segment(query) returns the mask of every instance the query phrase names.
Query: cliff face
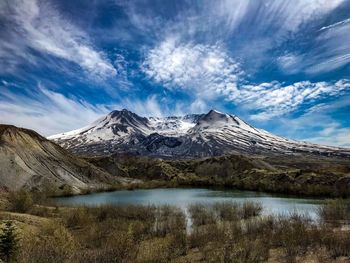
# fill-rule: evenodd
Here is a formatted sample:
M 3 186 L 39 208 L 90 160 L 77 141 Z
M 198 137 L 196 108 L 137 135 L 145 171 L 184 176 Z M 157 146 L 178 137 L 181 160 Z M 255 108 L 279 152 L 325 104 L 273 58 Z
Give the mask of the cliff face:
M 76 193 L 83 189 L 90 187 L 101 187 L 107 184 L 114 183 L 120 183 L 124 179 L 117 177 L 113 177 L 101 169 L 94 166 L 79 158 L 73 156 L 64 149 L 33 131 L 8 125 L 0 125 L 0 188 L 11 190 L 16 190 L 23 187 L 29 189 L 36 189 L 40 190 L 48 187 L 52 190 L 59 192 L 69 189 Z

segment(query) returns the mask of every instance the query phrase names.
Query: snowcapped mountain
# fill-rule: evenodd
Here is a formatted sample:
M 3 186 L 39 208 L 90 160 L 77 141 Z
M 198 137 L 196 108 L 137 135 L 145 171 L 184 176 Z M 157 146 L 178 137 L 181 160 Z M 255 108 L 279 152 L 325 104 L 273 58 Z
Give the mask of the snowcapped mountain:
M 170 158 L 188 158 L 214 156 L 232 153 L 259 154 L 279 153 L 286 154 L 298 154 L 303 153 L 330 156 L 350 157 L 350 150 L 334 147 L 317 145 L 309 143 L 289 140 L 256 128 L 248 124 L 236 116 L 227 114 L 212 110 L 205 114 L 192 114 L 179 117 L 175 116 L 162 118 L 150 117 L 141 117 L 127 110 L 114 111 L 96 121 L 90 125 L 80 129 L 48 137 L 73 153 L 85 155 L 107 155 L 120 152 L 125 152 L 143 155 Z

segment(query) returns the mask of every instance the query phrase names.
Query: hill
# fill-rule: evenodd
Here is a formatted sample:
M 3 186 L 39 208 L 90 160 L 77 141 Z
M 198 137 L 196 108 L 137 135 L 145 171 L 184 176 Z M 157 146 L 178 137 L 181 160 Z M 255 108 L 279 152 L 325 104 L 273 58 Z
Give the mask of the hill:
M 74 156 L 59 146 L 43 137 L 34 131 L 13 126 L 7 125 L 0 125 L 0 189 L 11 190 L 16 190 L 22 188 L 33 190 L 39 190 L 48 189 L 56 193 L 70 192 L 71 191 L 77 193 L 86 188 L 101 188 L 107 185 L 125 182 L 124 178 L 114 177 L 101 169 L 96 167 L 82 159 Z

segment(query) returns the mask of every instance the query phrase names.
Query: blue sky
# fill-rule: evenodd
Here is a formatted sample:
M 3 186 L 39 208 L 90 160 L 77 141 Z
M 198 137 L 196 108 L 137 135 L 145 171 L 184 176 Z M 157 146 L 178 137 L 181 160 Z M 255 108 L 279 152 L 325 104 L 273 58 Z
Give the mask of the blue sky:
M 0 122 L 31 128 L 45 135 L 49 135 L 81 127 L 114 109 L 126 108 L 143 116 L 163 116 L 205 112 L 213 108 L 236 115 L 256 126 L 285 137 L 332 145 L 350 147 L 350 0 L 224 0 L 220 1 L 158 0 L 124 1 L 120 0 L 82 1 L 53 0 L 49 1 L 31 0 L 1 0 L 0 5 Z

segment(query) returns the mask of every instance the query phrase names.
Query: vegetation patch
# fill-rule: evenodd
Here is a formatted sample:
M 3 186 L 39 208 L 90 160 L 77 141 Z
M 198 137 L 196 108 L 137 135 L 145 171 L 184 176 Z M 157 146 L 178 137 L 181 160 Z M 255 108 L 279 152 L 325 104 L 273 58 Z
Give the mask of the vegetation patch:
M 310 262 L 310 258 L 319 262 L 346 262 L 350 260 L 350 231 L 345 226 L 349 211 L 349 202 L 342 200 L 333 200 L 326 203 L 319 211 L 320 221 L 314 221 L 307 217 L 294 214 L 287 216 L 263 216 L 263 209 L 259 203 L 246 202 L 242 204 L 226 202 L 210 205 L 196 204 L 188 208 L 188 217 L 181 209 L 171 206 L 149 206 L 127 205 L 88 207 L 75 207 L 53 206 L 35 203 L 23 213 L 4 211 L 0 212 L 0 257 L 7 262 L 123 262 L 273 262 Z M 21 200 L 27 204 L 26 198 L 10 198 L 9 203 Z M 30 199 L 36 200 L 35 196 Z

